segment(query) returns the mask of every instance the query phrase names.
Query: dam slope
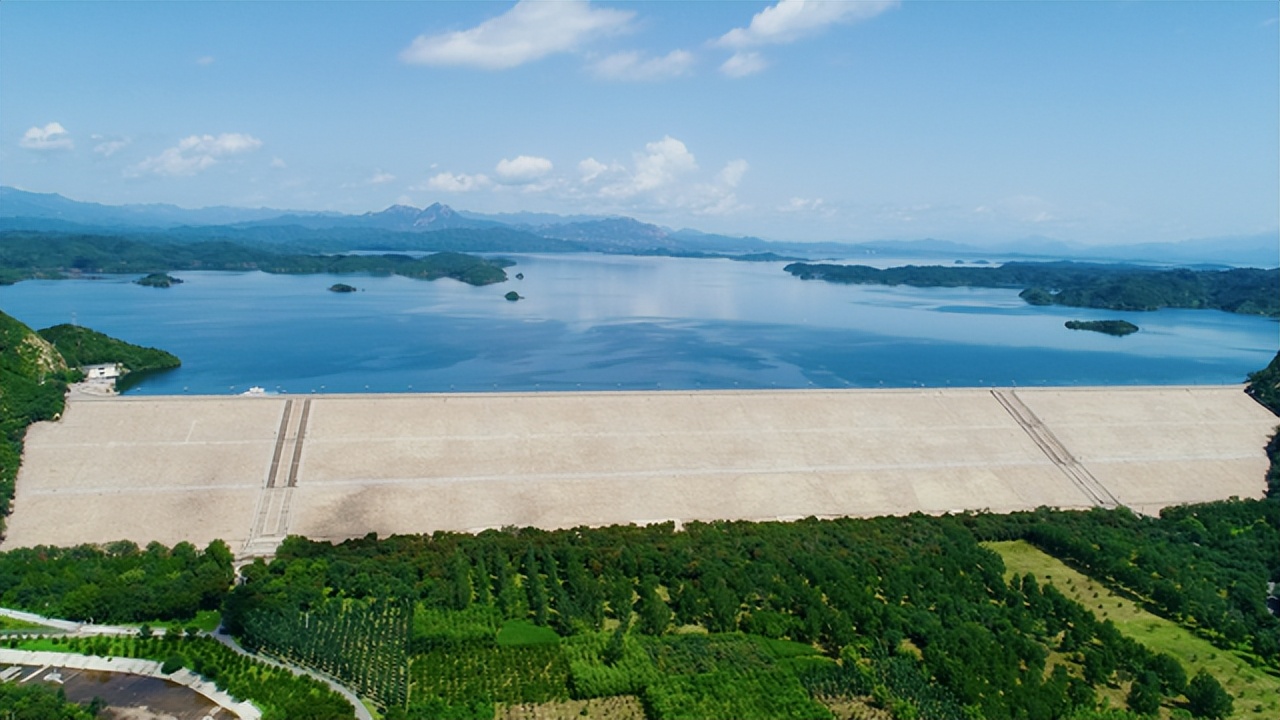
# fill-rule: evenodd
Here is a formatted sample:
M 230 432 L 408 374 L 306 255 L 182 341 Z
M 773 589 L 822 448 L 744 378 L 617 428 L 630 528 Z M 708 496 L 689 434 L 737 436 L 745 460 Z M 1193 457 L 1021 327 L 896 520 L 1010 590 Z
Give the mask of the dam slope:
M 1234 386 L 1155 387 L 366 395 L 72 398 L 62 419 L 31 427 L 4 548 L 118 541 L 206 544 L 221 537 L 241 556 L 268 555 L 287 534 L 334 540 L 366 535 L 531 526 L 551 529 L 587 525 L 726 519 L 761 520 L 985 510 L 1004 512 L 1046 506 L 1069 508 L 1124 505 L 1147 514 L 1171 504 L 1263 495 L 1267 464 L 1264 445 L 1280 421 Z

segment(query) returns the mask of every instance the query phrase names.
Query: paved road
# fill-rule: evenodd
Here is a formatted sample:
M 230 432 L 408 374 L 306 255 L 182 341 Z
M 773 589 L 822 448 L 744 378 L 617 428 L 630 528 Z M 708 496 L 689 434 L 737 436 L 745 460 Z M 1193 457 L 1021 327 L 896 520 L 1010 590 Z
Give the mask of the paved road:
M 37 624 L 63 631 L 68 634 L 83 635 L 136 635 L 138 631 L 137 627 L 116 626 L 77 622 L 47 617 L 23 611 L 5 608 L 0 608 L 0 616 Z

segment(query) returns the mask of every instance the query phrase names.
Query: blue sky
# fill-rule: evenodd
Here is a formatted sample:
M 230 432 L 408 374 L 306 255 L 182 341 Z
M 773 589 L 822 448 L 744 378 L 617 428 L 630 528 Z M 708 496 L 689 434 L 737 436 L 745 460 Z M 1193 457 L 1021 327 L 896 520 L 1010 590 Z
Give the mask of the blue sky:
M 467 210 L 624 214 L 667 226 L 793 240 L 947 239 L 978 242 L 1042 236 L 1087 243 L 1130 243 L 1275 232 L 1280 214 L 1280 11 L 1274 2 L 490 2 L 50 3 L 7 0 L 0 4 L 0 184 L 105 203 L 167 202 L 189 207 L 227 205 L 363 212 L 402 202 L 420 207 L 438 201 Z

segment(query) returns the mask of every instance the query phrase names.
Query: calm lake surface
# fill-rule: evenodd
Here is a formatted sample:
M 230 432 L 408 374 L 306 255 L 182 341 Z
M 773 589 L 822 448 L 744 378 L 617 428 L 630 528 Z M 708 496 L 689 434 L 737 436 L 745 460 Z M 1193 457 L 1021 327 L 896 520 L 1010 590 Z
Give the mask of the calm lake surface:
M 132 394 L 229 394 L 257 386 L 286 393 L 854 387 L 1184 384 L 1236 383 L 1267 364 L 1280 346 L 1280 325 L 1274 320 L 1209 311 L 1169 310 L 1139 313 L 1028 306 L 1011 290 L 847 286 L 795 279 L 781 270 L 785 263 L 573 254 L 569 255 L 507 255 L 517 261 L 506 284 L 477 288 L 450 280 L 428 282 L 395 277 L 176 272 L 186 283 L 166 290 L 132 285 L 133 276 L 91 280 L 27 281 L 0 289 L 0 308 L 36 329 L 71 321 L 138 344 L 168 349 L 183 358 L 183 368 L 147 378 L 127 391 Z M 1063 328 L 1065 320 L 1130 319 L 1142 332 L 1122 338 Z M 326 289 L 339 280 L 362 290 L 341 295 Z M 502 299 L 510 289 L 526 297 L 517 303 Z

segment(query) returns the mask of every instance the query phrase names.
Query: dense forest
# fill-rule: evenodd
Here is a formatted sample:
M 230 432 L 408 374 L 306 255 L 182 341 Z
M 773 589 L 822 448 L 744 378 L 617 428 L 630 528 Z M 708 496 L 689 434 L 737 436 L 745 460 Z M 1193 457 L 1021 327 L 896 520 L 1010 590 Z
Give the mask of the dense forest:
M 869 698 L 899 717 L 1071 718 L 1097 711 L 1101 693 L 1114 686 L 1136 696 L 1130 707 L 1186 706 L 1204 717 L 1224 716 L 1195 705 L 1195 693 L 1225 697 L 1217 680 L 1205 675 L 1191 691 L 1183 661 L 1134 643 L 1111 624 L 1030 575 L 1005 581 L 1002 559 L 979 541 L 1024 537 L 1149 601 L 1153 609 L 1200 629 L 1224 647 L 1248 653 L 1258 665 L 1275 663 L 1276 620 L 1259 607 L 1280 545 L 1274 520 L 1258 514 L 1266 503 L 1233 502 L 1183 509 L 1160 518 L 1138 518 L 1123 510 L 1070 513 L 1048 511 L 1010 516 L 912 517 L 782 523 L 703 523 L 545 532 L 530 529 L 355 540 L 335 545 L 290 538 L 272 563 L 254 563 L 224 605 L 224 622 L 250 644 L 327 670 L 400 707 L 405 717 L 490 717 L 496 704 L 636 694 L 651 717 L 829 717 L 821 701 L 840 697 Z M 1182 606 L 1143 582 L 1156 567 L 1189 598 Z M 1065 537 L 1079 548 L 1054 544 Z
M 1280 317 L 1280 268 L 1269 269 L 1241 268 L 1227 270 L 1153 269 L 1129 265 L 1064 262 L 1031 263 L 1011 262 L 996 267 L 907 266 L 882 269 L 859 265 L 793 263 L 783 268 L 797 278 L 848 284 L 903 285 L 918 287 L 972 287 L 1021 289 L 1020 297 L 1032 305 L 1058 305 L 1116 310 L 1143 311 L 1167 308 L 1216 309 L 1235 313 Z
M 39 547 L 14 549 L 0 554 L 0 606 L 22 608 L 52 617 L 107 623 L 193 620 L 199 610 L 218 610 L 233 579 L 232 555 L 226 544 L 219 540 L 200 550 L 189 543 L 180 543 L 169 549 L 155 542 L 142 549 L 132 542 L 120 541 L 103 547 L 81 546 L 70 548 Z
M 448 277 L 473 285 L 486 285 L 505 281 L 508 262 L 454 252 L 441 252 L 423 257 L 394 254 L 327 255 L 280 252 L 260 246 L 251 246 L 222 241 L 187 243 L 95 235 L 9 231 L 0 233 L 0 283 L 11 283 L 30 278 L 57 278 L 105 273 L 158 273 L 183 270 L 257 270 L 276 274 L 363 273 L 386 275 L 393 274 L 417 279 L 432 280 Z

